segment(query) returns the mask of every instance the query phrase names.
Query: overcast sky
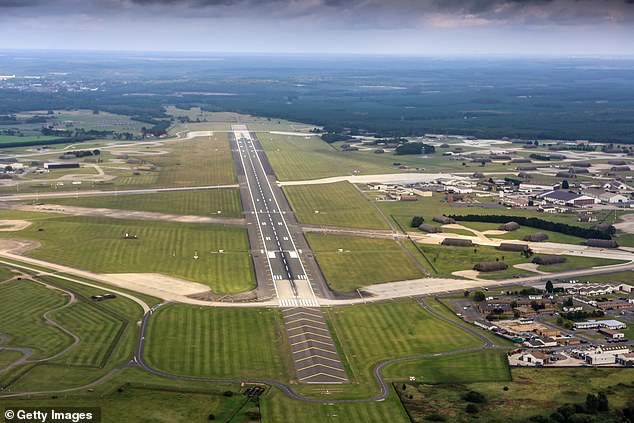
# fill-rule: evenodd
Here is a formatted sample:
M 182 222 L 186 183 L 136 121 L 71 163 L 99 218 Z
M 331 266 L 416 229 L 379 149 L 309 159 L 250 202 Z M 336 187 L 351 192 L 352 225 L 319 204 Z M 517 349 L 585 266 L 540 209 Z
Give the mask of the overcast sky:
M 444 55 L 516 54 L 521 55 L 634 55 L 634 0 L 268 0 L 0 0 L 0 49 L 51 49 L 230 52 L 330 53 Z

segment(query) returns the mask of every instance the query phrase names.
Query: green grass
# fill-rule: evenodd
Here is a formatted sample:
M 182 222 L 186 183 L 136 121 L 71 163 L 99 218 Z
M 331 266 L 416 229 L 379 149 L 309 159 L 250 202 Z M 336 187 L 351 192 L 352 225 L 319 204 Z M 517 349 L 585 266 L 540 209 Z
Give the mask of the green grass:
M 600 275 L 592 276 L 584 276 L 579 278 L 580 281 L 585 281 L 595 283 L 613 282 L 618 283 L 624 283 L 634 285 L 634 271 L 625 271 L 627 272 L 612 273 L 608 273 Z
M 0 148 L 3 144 L 16 143 L 36 141 L 42 141 L 42 142 L 54 140 L 59 139 L 59 137 L 43 136 L 34 135 L 26 136 L 14 136 L 0 135 Z
M 437 385 L 407 384 L 404 392 L 401 384 L 396 385 L 405 405 L 415 421 L 423 421 L 424 416 L 432 414 L 442 414 L 448 421 L 461 423 L 474 421 L 474 417 L 465 412 L 466 402 L 461 398 L 467 391 L 474 390 L 484 395 L 487 403 L 480 405 L 479 421 L 496 421 L 525 422 L 534 415 L 550 416 L 560 406 L 566 403 L 585 403 L 587 393 L 607 392 L 611 409 L 624 407 L 634 397 L 634 369 L 561 368 L 557 369 L 514 368 L 511 372 L 513 381 L 472 383 L 467 385 L 455 384 Z M 595 421 L 615 421 L 599 415 Z
M 102 273 L 160 273 L 209 285 L 216 293 L 228 293 L 244 291 L 255 286 L 247 236 L 245 229 L 203 225 L 142 221 L 130 221 L 102 218 L 64 216 L 34 221 L 33 225 L 19 233 L 20 237 L 41 241 L 42 246 L 29 252 L 29 256 L 74 267 Z M 137 235 L 140 239 L 132 240 L 122 239 L 125 233 Z M 4 232 L 3 237 L 16 237 L 16 233 Z M 193 259 L 195 251 L 199 256 L 198 260 Z M 217 252 L 223 248 L 223 255 Z
M 17 275 L 9 269 L 5 267 L 1 267 L 0 265 L 0 282 L 6 281 L 7 280 L 15 276 Z
M 393 389 L 388 400 L 380 402 L 358 403 L 311 403 L 292 400 L 277 390 L 271 390 L 266 396 L 261 399 L 261 409 L 264 422 L 301 422 L 305 423 L 333 421 L 348 422 L 366 422 L 370 423 L 393 422 L 410 422 Z
M 431 353 L 436 353 L 481 345 L 483 343 L 473 335 L 433 316 L 426 311 L 414 300 L 409 299 L 392 302 L 358 305 L 330 309 L 327 316 L 335 330 L 334 332 L 342 346 L 344 359 L 348 362 L 352 370 L 350 376 L 352 382 L 364 384 L 374 383 L 374 378 L 371 374 L 372 369 L 378 362 L 392 358 Z
M 20 351 L 7 350 L 3 349 L 0 345 L 0 369 L 1 369 L 20 359 L 23 355 Z
M 60 307 L 68 302 L 68 297 L 60 291 L 52 290 L 34 282 L 24 280 L 15 281 L 0 285 L 0 333 L 8 337 L 8 341 L 3 345 L 32 349 L 34 353 L 32 359 L 46 358 L 62 350 L 73 341 L 70 337 L 56 328 L 45 323 L 43 316 L 47 311 Z
M 425 276 L 414 260 L 394 241 L 388 240 L 307 233 L 306 237 L 314 253 L 320 268 L 331 288 L 337 291 L 349 292 L 364 286 L 394 281 L 421 278 Z M 338 252 L 341 248 L 344 252 Z
M 595 267 L 627 263 L 628 261 L 586 257 L 574 256 L 566 256 L 566 261 L 563 263 L 551 265 L 542 265 L 537 268 L 541 271 L 550 272 L 555 272 L 576 269 L 588 268 Z
M 340 182 L 331 184 L 295 186 L 286 186 L 284 191 L 300 223 L 374 229 L 390 229 L 381 215 L 364 195 L 348 182 Z
M 287 343 L 279 311 L 274 309 L 250 308 L 206 308 L 181 305 L 170 305 L 159 309 L 150 322 L 147 338 L 146 355 L 149 364 L 159 369 L 172 373 L 190 376 L 227 378 L 269 378 L 281 380 L 289 380 L 287 360 L 290 360 L 290 351 L 285 347 Z
M 161 156 L 153 156 L 148 160 L 161 167 L 157 182 L 158 186 L 189 186 L 221 184 L 231 184 L 236 182 L 234 167 L 227 133 L 216 133 L 211 137 L 202 137 L 178 141 L 168 142 L 165 146 L 171 148 L 171 152 Z
M 510 372 L 505 351 L 488 349 L 452 355 L 446 355 L 421 359 L 402 361 L 391 364 L 384 369 L 384 375 L 392 379 L 405 380 L 410 376 L 414 376 L 418 382 L 430 384 L 451 383 L 468 383 L 490 381 L 510 381 Z
M 104 208 L 169 213 L 176 214 L 212 216 L 217 217 L 242 217 L 242 207 L 238 189 L 222 189 L 220 190 L 212 190 L 181 192 L 167 192 L 151 194 L 129 195 L 71 198 L 58 198 L 45 201 L 56 204 L 95 208 Z
M 82 301 L 74 304 L 67 308 L 51 314 L 52 319 L 79 337 L 81 341 L 77 346 L 61 357 L 61 362 L 68 365 L 100 366 L 107 360 L 110 344 L 117 340 L 117 336 L 124 327 L 125 322 L 110 314 L 94 304 L 90 304 Z

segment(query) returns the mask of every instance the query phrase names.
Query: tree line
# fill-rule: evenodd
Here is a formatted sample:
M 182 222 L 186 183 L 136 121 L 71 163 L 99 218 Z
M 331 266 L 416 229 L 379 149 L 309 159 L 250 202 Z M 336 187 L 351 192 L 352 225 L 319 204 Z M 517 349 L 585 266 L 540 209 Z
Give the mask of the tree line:
M 602 239 L 609 240 L 613 238 L 608 231 L 603 231 L 562 223 L 550 221 L 534 217 L 495 215 L 476 215 L 471 214 L 467 215 L 456 215 L 448 216 L 457 221 L 498 223 L 506 223 L 514 221 L 521 225 L 578 237 L 588 239 Z

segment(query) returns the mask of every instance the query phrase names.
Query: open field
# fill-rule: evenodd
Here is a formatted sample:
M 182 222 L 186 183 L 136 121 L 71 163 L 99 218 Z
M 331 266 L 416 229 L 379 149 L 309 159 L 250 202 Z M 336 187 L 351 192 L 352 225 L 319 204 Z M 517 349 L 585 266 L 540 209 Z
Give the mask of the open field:
M 306 237 L 317 259 L 319 266 L 332 290 L 348 292 L 367 285 L 403 280 L 420 278 L 426 276 L 409 254 L 402 249 L 395 241 L 387 240 L 326 235 L 307 233 Z
M 60 138 L 56 137 L 37 135 L 15 136 L 0 135 L 0 148 L 4 144 L 8 144 L 37 141 L 41 141 L 44 142 L 58 139 Z
M 245 229 L 203 225 L 132 221 L 102 218 L 63 217 L 38 220 L 30 227 L 18 233 L 20 237 L 41 241 L 42 246 L 29 252 L 29 256 L 74 267 L 102 273 L 161 273 L 209 285 L 211 289 L 218 293 L 240 292 L 252 288 L 255 284 Z M 123 239 L 126 233 L 138 236 L 138 239 Z M 4 237 L 16 237 L 16 233 L 0 233 Z M 199 259 L 193 258 L 196 252 Z
M 467 383 L 491 381 L 510 381 L 510 372 L 505 351 L 491 349 L 458 354 L 396 362 L 386 367 L 384 371 L 385 376 L 391 378 L 395 374 L 394 379 L 402 381 L 407 380 L 409 376 L 414 376 L 418 382 L 428 384 L 453 383 Z
M 385 422 L 410 422 L 394 391 L 386 401 L 366 403 L 309 403 L 292 400 L 277 390 L 271 390 L 261 401 L 261 407 L 263 422 L 289 422 L 318 423 L 328 421 L 355 422 L 370 422 L 374 423 Z
M 171 149 L 170 154 L 154 156 L 148 160 L 160 167 L 157 183 L 160 186 L 188 186 L 222 184 L 228 184 L 235 183 L 234 167 L 227 133 L 217 133 L 210 137 L 200 137 L 186 140 L 166 142 L 165 147 Z
M 302 223 L 374 229 L 390 229 L 381 215 L 373 206 L 368 199 L 351 184 L 347 182 L 341 182 L 332 184 L 297 186 L 288 186 L 283 189 L 297 217 L 298 221 Z
M 416 301 L 407 299 L 393 302 L 351 306 L 329 309 L 327 315 L 342 346 L 343 358 L 350 366 L 349 376 L 352 382 L 363 384 L 373 383 L 371 370 L 378 362 L 391 358 L 430 353 L 437 353 L 481 345 L 481 341 L 471 334 L 434 317 L 424 310 Z M 392 373 L 393 377 L 409 375 L 399 375 Z
M 602 391 L 607 392 L 610 408 L 621 408 L 631 401 L 634 391 L 632 383 L 634 370 L 624 369 L 566 368 L 562 369 L 515 368 L 511 370 L 512 381 L 474 383 L 465 385 L 459 384 L 433 385 L 406 383 L 404 392 L 401 384 L 397 384 L 397 390 L 410 414 L 415 422 L 424 422 L 427 415 L 436 414 L 444 416 L 448 422 L 472 422 L 475 416 L 465 412 L 466 403 L 461 397 L 470 390 L 482 393 L 486 399 L 486 404 L 478 404 L 479 411 L 476 415 L 483 421 L 499 421 L 500 416 L 505 416 L 503 421 L 516 422 L 525 422 L 534 415 L 550 416 L 560 406 L 566 403 L 585 403 L 586 394 Z M 606 416 L 596 416 L 597 420 L 577 420 L 580 421 L 609 421 Z
M 2 349 L 0 345 L 0 369 L 5 367 L 21 358 L 24 355 L 18 351 L 8 350 Z
M 148 363 L 159 369 L 181 375 L 226 378 L 271 378 L 285 381 L 289 379 L 290 352 L 288 348 L 279 311 L 271 309 L 224 308 L 205 308 L 180 305 L 170 305 L 159 309 L 152 319 L 148 330 L 146 352 Z
M 9 338 L 3 345 L 13 347 L 21 347 L 30 349 L 34 351 L 32 358 L 46 358 L 62 350 L 72 343 L 72 338 L 55 327 L 48 324 L 44 321 L 43 314 L 50 310 L 58 308 L 67 303 L 70 299 L 63 292 L 52 290 L 34 282 L 25 280 L 17 281 L 17 280 L 0 285 L 0 330 L 0 334 L 5 335 Z
M 125 195 L 113 196 L 53 199 L 46 202 L 55 204 L 96 208 L 105 208 L 167 213 L 189 215 L 212 215 L 216 217 L 242 217 L 242 206 L 238 190 L 232 189 L 221 189 L 219 190 L 187 191 L 181 192 L 167 192 L 151 194 Z

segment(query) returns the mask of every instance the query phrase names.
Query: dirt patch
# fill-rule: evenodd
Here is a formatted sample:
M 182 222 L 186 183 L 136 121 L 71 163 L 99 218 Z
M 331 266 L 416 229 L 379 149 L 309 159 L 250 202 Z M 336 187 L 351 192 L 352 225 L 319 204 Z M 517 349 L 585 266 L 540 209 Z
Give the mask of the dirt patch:
M 479 272 L 475 270 L 464 270 L 462 271 L 458 271 L 452 272 L 452 275 L 460 277 L 462 277 L 473 280 L 480 280 L 479 276 Z
M 41 244 L 36 241 L 21 239 L 0 239 L 0 252 L 5 252 L 22 255 L 27 252 L 34 249 L 39 247 Z
M 24 229 L 30 226 L 31 222 L 23 220 L 0 220 L 0 231 L 4 232 L 15 231 L 19 231 Z
M 615 228 L 629 234 L 634 234 L 634 213 L 630 213 L 632 214 L 628 214 L 620 216 L 620 220 L 622 220 L 618 223 L 614 224 Z
M 539 265 L 535 263 L 521 263 L 513 266 L 513 267 L 518 269 L 525 270 L 533 272 L 540 274 L 548 274 L 548 272 L 545 272 L 538 270 Z
M 121 273 L 119 274 L 104 274 L 103 276 L 108 279 L 109 283 L 120 287 L 147 294 L 157 296 L 161 298 L 173 298 L 176 296 L 183 296 L 201 294 L 211 290 L 207 285 L 201 284 L 159 274 L 149 273 Z

